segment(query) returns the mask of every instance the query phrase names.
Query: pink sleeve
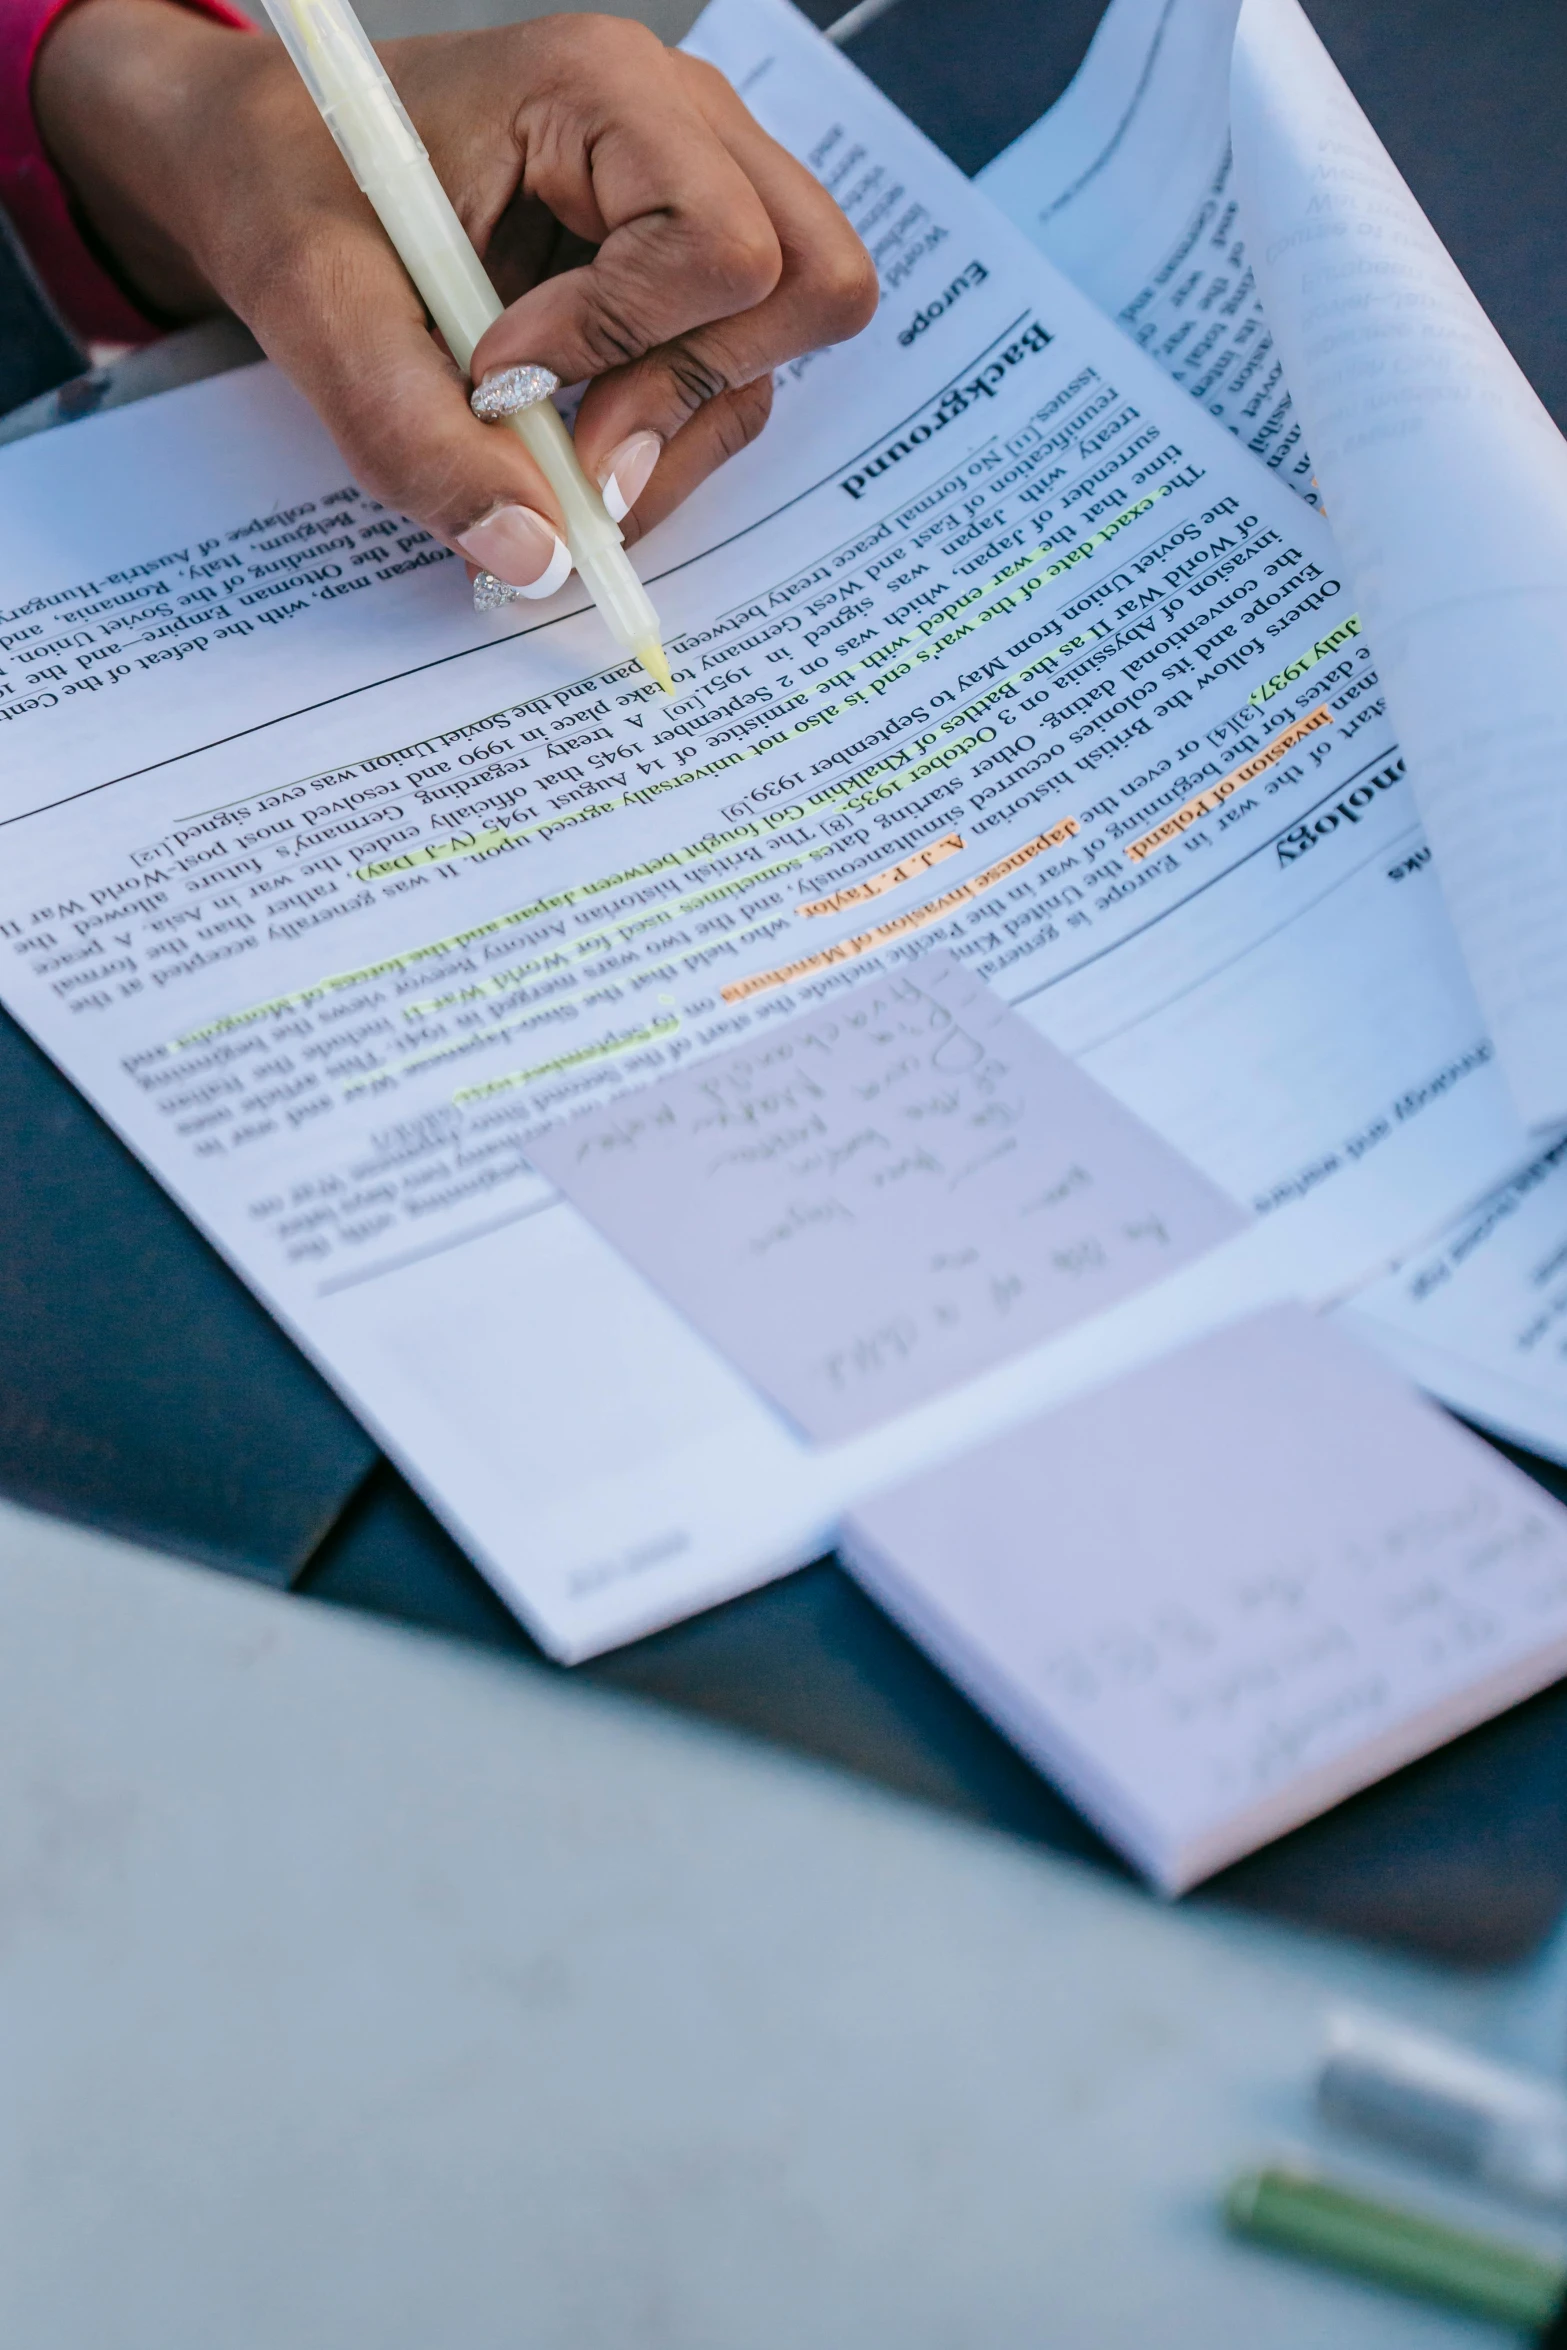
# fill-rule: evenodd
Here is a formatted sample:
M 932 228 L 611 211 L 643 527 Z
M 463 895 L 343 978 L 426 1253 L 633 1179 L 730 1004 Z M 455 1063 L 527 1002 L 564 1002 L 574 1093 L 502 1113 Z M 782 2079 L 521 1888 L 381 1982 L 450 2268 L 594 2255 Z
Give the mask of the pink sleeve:
M 70 327 L 84 341 L 146 343 L 160 332 L 126 297 L 92 255 L 75 225 L 68 198 L 44 151 L 32 112 L 30 88 L 33 69 L 44 35 L 71 0 L 0 0 L 0 201 L 47 290 Z M 183 0 L 198 11 L 237 29 L 254 29 L 226 0 Z

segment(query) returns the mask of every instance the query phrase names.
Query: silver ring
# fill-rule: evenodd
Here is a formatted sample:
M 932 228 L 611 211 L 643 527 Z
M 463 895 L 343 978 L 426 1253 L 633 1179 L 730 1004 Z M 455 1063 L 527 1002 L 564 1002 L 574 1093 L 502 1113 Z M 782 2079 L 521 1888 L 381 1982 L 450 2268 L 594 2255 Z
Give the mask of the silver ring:
M 473 413 L 483 421 L 500 421 L 519 413 L 549 398 L 559 387 L 559 378 L 547 368 L 531 364 L 520 365 L 489 371 L 473 389 L 469 400 Z

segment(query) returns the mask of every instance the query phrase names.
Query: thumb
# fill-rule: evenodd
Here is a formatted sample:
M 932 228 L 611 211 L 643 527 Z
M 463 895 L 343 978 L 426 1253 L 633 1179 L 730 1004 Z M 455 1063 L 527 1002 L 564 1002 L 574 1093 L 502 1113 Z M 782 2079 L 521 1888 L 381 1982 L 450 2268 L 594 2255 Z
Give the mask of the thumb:
M 516 435 L 479 420 L 469 407 L 467 385 L 451 359 L 432 338 L 416 295 L 380 232 L 358 236 L 344 224 L 323 253 L 319 235 L 305 267 L 286 272 L 246 319 L 264 347 L 311 401 L 361 486 L 465 557 L 482 575 L 478 601 L 503 601 L 508 592 L 536 598 L 556 592 L 571 572 L 559 508 L 544 476 Z

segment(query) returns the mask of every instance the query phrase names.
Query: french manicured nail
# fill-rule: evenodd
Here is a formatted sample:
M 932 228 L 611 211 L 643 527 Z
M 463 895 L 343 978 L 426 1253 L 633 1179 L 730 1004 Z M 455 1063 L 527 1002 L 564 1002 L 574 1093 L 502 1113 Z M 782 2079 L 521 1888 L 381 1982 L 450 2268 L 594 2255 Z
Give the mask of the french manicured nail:
M 599 481 L 606 510 L 617 523 L 623 519 L 645 488 L 662 450 L 662 440 L 653 432 L 644 430 L 631 435 L 608 454 L 599 468 Z
M 573 567 L 569 550 L 554 528 L 542 515 L 519 505 L 504 505 L 462 534 L 456 543 L 468 558 L 496 580 L 530 600 L 552 595 L 563 585 Z

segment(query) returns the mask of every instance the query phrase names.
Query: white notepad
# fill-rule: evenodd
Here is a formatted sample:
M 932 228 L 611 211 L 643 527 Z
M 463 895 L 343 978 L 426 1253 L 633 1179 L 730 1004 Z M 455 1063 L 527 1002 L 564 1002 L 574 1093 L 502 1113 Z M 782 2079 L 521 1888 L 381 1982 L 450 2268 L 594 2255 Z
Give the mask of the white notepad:
M 844 1547 L 857 1574 L 1009 1735 L 1162 1889 L 1177 1892 L 1567 1672 L 1567 1511 L 1344 1336 L 1293 1306 L 1242 1320 L 858 1509 Z

